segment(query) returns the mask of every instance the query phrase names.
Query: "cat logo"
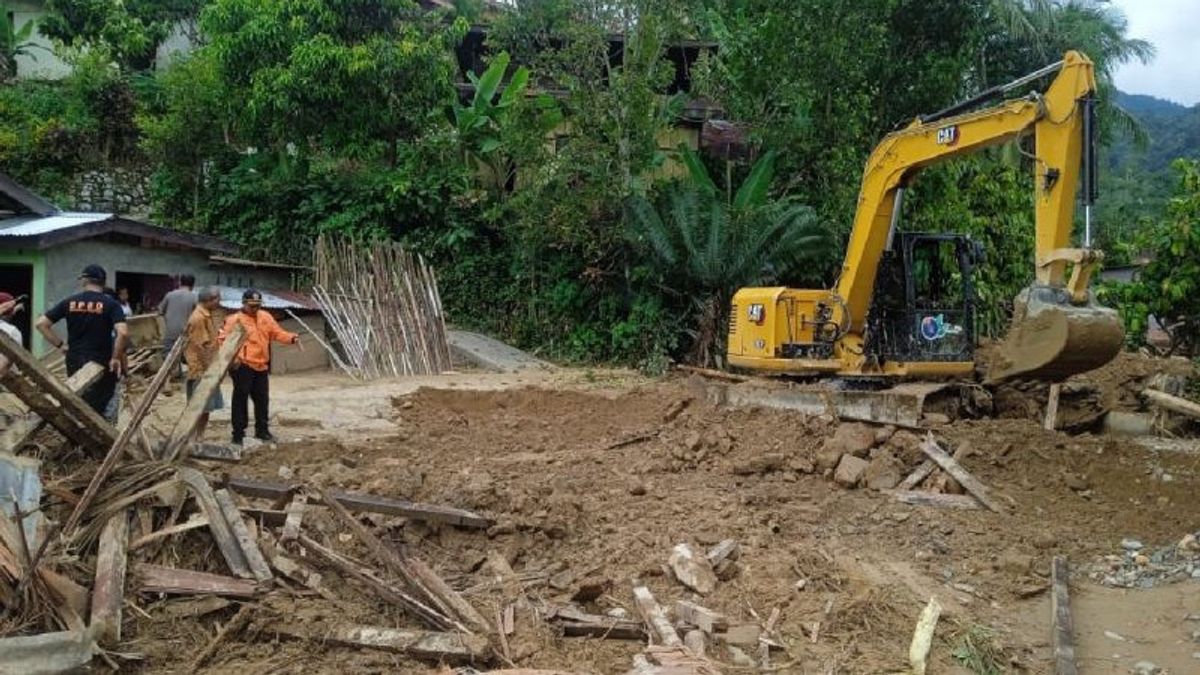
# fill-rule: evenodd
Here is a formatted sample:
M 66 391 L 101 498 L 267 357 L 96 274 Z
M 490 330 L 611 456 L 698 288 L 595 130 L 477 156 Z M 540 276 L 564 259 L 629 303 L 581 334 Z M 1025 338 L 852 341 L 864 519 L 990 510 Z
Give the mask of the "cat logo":
M 959 139 L 958 129 L 956 125 L 951 125 L 937 130 L 936 141 L 937 145 L 947 145 L 951 146 L 956 145 Z

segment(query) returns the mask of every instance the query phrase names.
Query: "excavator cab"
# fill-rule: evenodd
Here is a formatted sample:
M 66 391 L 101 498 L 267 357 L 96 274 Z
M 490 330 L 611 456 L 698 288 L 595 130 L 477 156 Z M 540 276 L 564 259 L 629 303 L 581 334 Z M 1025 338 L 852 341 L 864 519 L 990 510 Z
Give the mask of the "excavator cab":
M 878 364 L 889 362 L 968 362 L 974 360 L 976 297 L 972 274 L 983 258 L 982 246 L 967 235 L 917 232 L 897 232 L 891 249 L 882 255 L 865 336 L 864 353 Z

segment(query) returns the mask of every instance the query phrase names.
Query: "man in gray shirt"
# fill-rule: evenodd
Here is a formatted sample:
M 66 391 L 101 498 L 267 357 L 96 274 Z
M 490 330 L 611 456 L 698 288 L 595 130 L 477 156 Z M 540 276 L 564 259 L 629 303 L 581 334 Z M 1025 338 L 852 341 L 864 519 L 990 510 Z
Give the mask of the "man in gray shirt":
M 175 343 L 185 332 L 187 323 L 197 304 L 197 295 L 193 290 L 195 281 L 193 275 L 185 274 L 180 277 L 180 287 L 166 294 L 159 308 L 159 314 L 164 317 L 165 330 L 164 335 L 164 355 L 172 349 Z

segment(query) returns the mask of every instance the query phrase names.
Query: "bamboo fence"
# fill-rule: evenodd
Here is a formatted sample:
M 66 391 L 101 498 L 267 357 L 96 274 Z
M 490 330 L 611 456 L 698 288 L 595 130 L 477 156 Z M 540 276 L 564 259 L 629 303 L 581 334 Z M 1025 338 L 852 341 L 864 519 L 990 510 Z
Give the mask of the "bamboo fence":
M 450 369 L 451 363 L 443 310 L 434 270 L 419 256 L 408 252 L 395 242 L 361 243 L 321 236 L 315 248 L 315 284 L 312 294 L 335 335 L 343 356 L 334 361 L 353 376 L 364 379 L 406 375 L 437 374 Z

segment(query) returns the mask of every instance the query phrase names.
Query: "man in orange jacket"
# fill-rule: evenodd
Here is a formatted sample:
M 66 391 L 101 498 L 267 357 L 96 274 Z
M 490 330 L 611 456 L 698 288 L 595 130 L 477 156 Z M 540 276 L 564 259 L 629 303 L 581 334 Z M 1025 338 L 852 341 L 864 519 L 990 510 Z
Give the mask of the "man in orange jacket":
M 239 322 L 243 326 L 246 336 L 230 367 L 230 374 L 233 385 L 232 408 L 232 439 L 234 444 L 242 444 L 248 421 L 248 399 L 253 398 L 255 417 L 255 438 L 271 443 L 276 440 L 269 430 L 269 390 L 270 346 L 271 342 L 300 345 L 299 336 L 282 329 L 268 311 L 261 311 L 262 297 L 258 291 L 249 289 L 243 293 L 243 309 L 228 316 L 218 338 L 222 343 Z

